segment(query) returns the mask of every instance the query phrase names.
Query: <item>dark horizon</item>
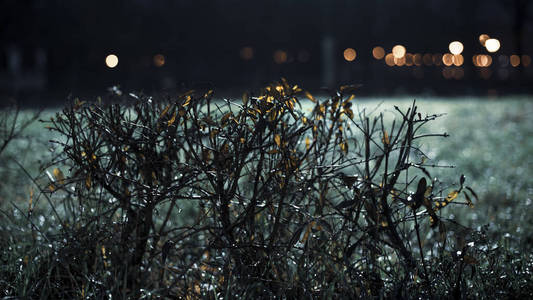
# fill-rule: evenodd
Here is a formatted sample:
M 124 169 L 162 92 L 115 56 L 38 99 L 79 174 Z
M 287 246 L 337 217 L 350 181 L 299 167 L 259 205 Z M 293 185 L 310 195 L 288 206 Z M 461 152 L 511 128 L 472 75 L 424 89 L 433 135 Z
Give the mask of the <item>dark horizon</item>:
M 425 94 L 430 95 L 480 95 L 529 94 L 533 92 L 533 67 L 531 61 L 533 42 L 527 37 L 533 34 L 532 5 L 523 0 L 455 1 L 412 1 L 400 3 L 396 1 L 333 1 L 326 4 L 319 1 L 259 1 L 251 3 L 240 1 L 160 1 L 156 3 L 147 0 L 79 3 L 35 0 L 19 1 L 12 0 L 3 2 L 0 17 L 1 34 L 0 91 L 2 95 L 38 94 L 43 95 L 100 94 L 109 86 L 120 84 L 125 90 L 168 91 L 198 87 L 211 87 L 221 91 L 255 89 L 282 77 L 310 89 L 352 83 L 362 84 L 361 95 Z M 388 66 L 384 59 L 375 59 L 372 54 L 374 47 L 381 46 L 388 54 L 395 45 L 404 45 L 407 52 L 401 66 Z M 459 40 L 464 46 L 460 64 L 446 66 L 440 55 L 448 52 L 448 44 Z M 500 40 L 501 46 L 497 52 L 489 53 L 478 40 L 481 33 Z M 478 54 L 491 55 L 489 66 L 474 66 L 473 57 Z M 105 58 L 112 53 L 118 57 L 118 64 L 113 69 L 106 65 Z M 355 59 L 351 61 L 353 54 L 343 57 L 344 50 L 355 49 Z M 424 55 L 434 58 L 426 62 Z

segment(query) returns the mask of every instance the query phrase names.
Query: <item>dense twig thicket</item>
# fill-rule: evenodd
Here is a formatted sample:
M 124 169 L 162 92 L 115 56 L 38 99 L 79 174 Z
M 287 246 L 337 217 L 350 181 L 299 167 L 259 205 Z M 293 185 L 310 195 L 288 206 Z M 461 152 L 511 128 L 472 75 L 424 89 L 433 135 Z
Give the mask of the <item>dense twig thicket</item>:
M 212 91 L 199 93 L 193 91 L 165 100 L 131 94 L 125 98 L 87 103 L 76 100 L 48 123 L 62 138 L 55 142 L 60 152 L 49 169 L 46 185 L 40 178 L 42 190 L 38 198 L 45 198 L 51 208 L 49 218 L 56 227 L 44 230 L 32 216 L 32 202 L 27 215 L 34 241 L 34 252 L 26 255 L 21 263 L 27 273 L 7 272 L 12 283 L 25 277 L 24 294 L 30 296 L 112 298 L 125 296 L 150 298 L 155 296 L 194 298 L 247 297 L 251 298 L 382 297 L 402 298 L 465 295 L 468 277 L 473 278 L 479 255 L 471 244 L 484 239 L 442 215 L 442 208 L 460 197 L 469 205 L 476 196 L 461 176 L 454 189 L 429 176 L 427 158 L 418 147 L 420 140 L 437 138 L 447 135 L 420 133 L 420 127 L 439 116 L 420 114 L 415 103 L 405 111 L 397 109 L 395 121 L 385 120 L 383 114 L 372 115 L 365 110 L 357 111 L 352 107 L 354 86 L 343 86 L 323 101 L 282 80 L 265 88 L 256 96 L 246 94 L 238 101 L 214 100 Z M 301 105 L 298 94 L 305 94 L 313 103 L 313 108 L 306 112 Z

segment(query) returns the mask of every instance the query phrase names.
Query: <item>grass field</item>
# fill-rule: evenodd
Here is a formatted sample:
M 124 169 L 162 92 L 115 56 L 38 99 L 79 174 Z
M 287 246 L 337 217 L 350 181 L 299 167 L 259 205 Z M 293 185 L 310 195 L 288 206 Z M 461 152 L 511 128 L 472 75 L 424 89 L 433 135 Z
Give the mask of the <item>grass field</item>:
M 446 114 L 432 122 L 428 123 L 427 132 L 449 134 L 449 138 L 436 138 L 425 141 L 430 144 L 421 145 L 421 149 L 428 149 L 427 155 L 435 165 L 452 165 L 456 168 L 437 168 L 430 170 L 432 175 L 449 182 L 456 182 L 460 174 L 465 174 L 467 181 L 478 193 L 480 200 L 473 209 L 463 208 L 454 211 L 454 217 L 459 221 L 475 228 L 487 224 L 496 238 L 512 239 L 514 245 L 532 246 L 533 240 L 527 233 L 533 231 L 533 207 L 532 203 L 533 185 L 532 157 L 533 147 L 533 102 L 526 98 L 502 98 L 495 100 L 480 98 L 424 98 L 417 100 L 420 112 L 430 114 Z M 27 201 L 31 183 L 28 177 L 22 173 L 14 159 L 21 163 L 34 177 L 41 172 L 40 166 L 46 163 L 52 156 L 49 140 L 55 137 L 39 122 L 35 122 L 28 127 L 21 138 L 13 142 L 2 155 L 0 191 L 1 202 L 3 207 L 13 200 L 17 203 Z M 367 98 L 356 101 L 355 111 L 364 109 L 376 113 L 383 112 L 393 117 L 394 105 L 405 108 L 412 104 L 413 98 L 391 98 L 377 99 Z M 55 111 L 48 110 L 41 113 L 41 119 L 45 120 L 54 115 Z M 22 114 L 22 119 L 32 114 L 30 110 Z
M 458 98 L 453 100 L 441 99 L 417 99 L 421 112 L 434 113 L 446 113 L 446 115 L 428 124 L 428 131 L 436 133 L 447 132 L 451 136 L 445 139 L 436 138 L 433 144 L 423 145 L 432 150 L 428 155 L 439 165 L 455 165 L 455 169 L 441 169 L 433 170 L 434 174 L 445 179 L 457 181 L 457 174 L 464 174 L 481 197 L 474 209 L 458 209 L 456 215 L 457 219 L 474 227 L 490 224 L 491 232 L 530 246 L 532 241 L 528 234 L 533 228 L 532 205 L 533 181 L 532 177 L 533 129 L 533 104 L 530 100 L 506 98 L 495 100 L 472 98 Z M 411 104 L 412 98 L 388 100 L 382 104 L 384 110 L 390 110 L 391 105 L 405 107 Z M 372 107 L 377 105 L 375 100 L 361 101 L 360 106 Z
M 437 119 L 426 124 L 422 131 L 414 134 L 414 148 L 410 148 L 409 162 L 415 162 L 422 161 L 425 166 L 433 165 L 438 167 L 431 167 L 427 169 L 426 175 L 438 179 L 445 184 L 444 189 L 456 189 L 460 184 L 462 190 L 463 183 L 459 184 L 462 173 L 466 178 L 466 185 L 472 187 L 479 196 L 474 203 L 474 207 L 470 207 L 463 201 L 465 196 L 461 196 L 454 200 L 445 208 L 438 211 L 441 219 L 447 219 L 447 224 L 455 223 L 454 221 L 474 229 L 476 233 L 488 234 L 489 239 L 475 238 L 476 248 L 473 242 L 469 242 L 467 246 L 460 242 L 465 237 L 459 227 L 447 231 L 438 226 L 438 235 L 442 240 L 443 234 L 447 234 L 442 245 L 442 250 L 446 249 L 450 251 L 438 252 L 444 255 L 437 257 L 433 255 L 433 249 L 438 250 L 429 244 L 427 255 L 434 259 L 425 259 L 421 250 L 420 252 L 421 260 L 425 274 L 427 272 L 424 262 L 432 264 L 431 275 L 423 275 L 432 277 L 433 282 L 426 282 L 431 286 L 438 283 L 443 283 L 439 288 L 435 288 L 435 292 L 449 295 L 450 288 L 454 286 L 455 292 L 459 292 L 459 285 L 454 278 L 454 273 L 447 274 L 452 270 L 445 265 L 453 261 L 453 265 L 458 266 L 459 270 L 464 270 L 464 264 L 461 257 L 459 261 L 456 256 L 462 253 L 456 249 L 461 249 L 470 253 L 477 253 L 479 256 L 465 256 L 464 260 L 469 259 L 465 264 L 472 265 L 468 286 L 469 290 L 468 295 L 491 295 L 494 283 L 500 278 L 510 276 L 508 283 L 493 288 L 496 291 L 503 292 L 509 295 L 527 295 L 532 286 L 528 275 L 532 266 L 529 254 L 533 246 L 533 241 L 529 233 L 533 228 L 532 205 L 531 196 L 533 189 L 531 177 L 532 173 L 531 168 L 532 161 L 530 155 L 533 149 L 533 141 L 530 137 L 533 130 L 533 104 L 529 99 L 525 98 L 503 98 L 495 100 L 478 98 L 465 98 L 443 99 L 435 98 L 417 99 L 418 112 L 421 114 L 415 118 L 422 120 L 427 115 L 440 115 Z M 81 212 L 90 207 L 91 215 L 94 209 L 88 201 L 84 207 L 81 201 L 86 196 L 77 196 L 80 202 L 64 200 L 68 198 L 56 193 L 55 196 L 49 198 L 38 192 L 39 188 L 55 192 L 54 184 L 50 184 L 50 180 L 61 182 L 65 172 L 67 178 L 73 174 L 77 174 L 75 168 L 70 170 L 64 166 L 62 171 L 56 168 L 57 164 L 51 167 L 50 163 L 62 150 L 49 141 L 64 138 L 56 135 L 45 127 L 46 123 L 40 122 L 34 122 L 24 130 L 23 134 L 13 141 L 0 155 L 0 241 L 11 248 L 7 251 L 2 252 L 2 259 L 11 262 L 0 271 L 11 276 L 16 276 L 7 281 L 0 280 L 0 284 L 8 284 L 10 292 L 6 288 L 6 293 L 12 293 L 17 289 L 20 295 L 25 295 L 37 286 L 26 281 L 40 277 L 39 272 L 53 269 L 60 270 L 55 263 L 60 261 L 67 269 L 78 266 L 77 258 L 92 264 L 92 258 L 79 258 L 83 251 L 76 250 L 77 245 L 85 245 L 81 248 L 92 247 L 95 242 L 91 239 L 87 240 L 88 236 L 95 234 L 89 226 L 90 222 L 83 224 L 84 218 L 74 226 L 70 226 L 68 222 L 60 223 L 56 220 L 68 215 L 67 211 L 75 212 L 74 206 L 79 206 Z M 400 113 L 396 111 L 395 105 L 405 112 L 412 104 L 413 98 L 387 98 L 385 99 L 355 99 L 352 108 L 356 120 L 361 115 L 372 116 L 383 113 L 384 123 L 389 123 L 394 119 L 400 117 Z M 177 213 L 172 215 L 173 228 L 187 227 L 189 219 L 195 219 L 195 215 L 201 216 L 204 208 L 204 202 L 180 201 Z M 281 252 L 289 258 L 299 251 L 307 251 L 309 245 L 315 241 L 307 243 L 307 238 L 315 223 L 314 219 L 309 223 L 302 223 L 298 229 L 293 229 L 290 233 L 292 237 L 287 243 L 291 245 L 299 240 L 301 245 L 306 247 L 295 246 L 290 248 L 292 252 Z M 118 226 L 105 234 L 111 234 L 100 242 L 113 242 L 104 247 L 103 243 L 100 249 L 98 244 L 96 250 L 83 253 L 100 253 L 105 261 L 102 268 L 94 270 L 105 270 L 108 266 L 106 262 L 106 255 L 112 255 L 122 261 L 121 251 L 117 252 L 114 246 Z M 435 241 L 436 226 L 431 230 L 421 230 L 419 235 L 416 214 L 414 220 L 419 248 L 423 249 L 422 243 L 426 241 Z M 375 255 L 379 253 L 380 257 L 384 257 L 378 248 L 367 248 L 370 246 L 361 246 L 361 252 L 357 252 L 361 260 L 366 261 L 375 259 Z M 323 222 L 318 224 L 326 226 L 326 230 L 316 228 L 317 235 L 313 234 L 312 238 L 320 241 L 332 226 L 337 226 L 349 219 L 349 217 L 342 222 L 337 222 L 333 219 L 332 225 L 322 219 Z M 339 230 L 337 234 L 353 233 L 362 234 L 362 238 L 369 239 L 365 234 L 369 228 L 374 231 L 376 227 L 364 227 L 367 222 L 358 223 L 358 229 L 352 230 Z M 68 256 L 64 258 L 54 251 L 58 258 L 53 262 L 47 259 L 50 249 L 66 251 L 74 251 L 70 261 Z M 362 192 L 359 199 L 364 199 L 360 203 L 366 203 L 364 212 L 371 221 L 373 206 L 366 206 L 369 203 L 365 195 L 373 195 Z M 146 106 L 149 112 L 153 112 L 159 122 L 166 112 L 161 113 L 156 106 L 150 104 Z M 48 110 L 41 112 L 40 119 L 48 121 L 58 111 Z M 397 260 L 387 256 L 386 264 L 398 271 L 400 267 Z M 400 274 L 388 270 L 379 276 L 392 276 L 391 284 L 403 279 L 392 274 Z M 18 121 L 23 122 L 35 113 L 29 110 L 22 113 Z M 413 253 L 417 253 L 412 236 L 405 242 Z M 313 104 L 309 101 L 302 101 L 304 113 L 310 111 Z M 316 256 L 313 251 L 304 255 L 319 262 L 323 259 L 321 255 Z M 235 206 L 235 217 L 248 214 L 238 212 L 239 202 L 231 202 L 231 207 Z M 86 127 L 81 126 L 72 137 L 84 136 Z M 346 247 L 341 253 L 347 262 L 352 253 Z M 446 248 L 446 239 L 455 239 L 455 248 Z M 404 173 L 406 180 L 420 180 L 415 175 L 407 172 Z M 419 194 L 421 178 L 416 192 L 410 190 L 404 192 L 415 197 Z M 363 148 L 355 146 L 351 149 L 353 155 L 359 155 Z M 85 179 L 85 186 L 87 190 L 97 191 L 93 186 L 91 190 L 91 180 Z M 64 191 L 84 191 L 72 185 L 66 186 Z M 67 239 L 59 239 L 53 243 L 55 234 L 62 232 Z M 57 280 L 61 281 L 63 277 L 59 273 L 53 276 L 49 276 L 49 280 Z M 384 145 L 389 145 L 387 134 L 383 133 L 381 139 Z M 82 273 L 81 282 L 85 282 L 85 277 L 92 273 L 80 269 Z M 402 221 L 402 228 L 411 228 L 412 222 L 408 221 Z M 372 288 L 373 292 L 366 286 L 368 294 L 375 295 L 375 291 L 380 290 L 380 287 Z M 394 143 L 391 149 L 406 149 L 403 145 Z M 186 148 L 185 152 L 190 153 L 190 149 L 196 149 L 195 153 L 204 152 L 202 148 Z M 337 237 L 327 241 L 327 245 L 337 245 Z M 290 225 L 298 220 L 289 216 L 286 224 Z M 299 282 L 299 275 L 289 280 L 288 287 L 293 282 Z M 144 160 L 144 154 L 149 153 L 151 148 L 142 150 L 140 154 Z M 16 271 L 19 265 L 27 266 L 24 272 Z M 380 180 L 379 176 L 371 179 L 377 187 Z M 217 259 L 226 255 L 226 250 L 215 252 L 223 255 L 214 257 Z M 249 255 L 244 252 L 249 257 L 256 255 L 256 250 L 250 249 Z M 155 244 L 155 249 L 162 247 L 163 252 L 168 242 L 163 245 Z M 115 214 L 107 221 L 114 221 L 109 224 L 115 224 L 115 217 L 119 218 Z M 301 241 L 299 238 L 305 226 L 307 230 Z M 156 126 L 160 130 L 159 123 L 155 125 L 149 122 L 146 128 Z M 402 205 L 393 197 L 390 202 L 396 205 Z M 106 141 L 101 135 L 95 136 L 97 141 Z M 156 183 L 157 190 L 164 185 L 164 181 Z M 174 111 L 174 117 L 167 122 L 169 129 L 176 115 Z M 279 136 L 275 134 L 274 141 L 280 146 Z M 111 273 L 96 275 L 107 279 Z M 332 190 L 331 186 L 325 185 L 326 194 Z M 474 281 L 474 265 L 479 269 Z M 170 168 L 174 170 L 181 170 L 179 164 Z M 352 192 L 359 194 L 358 187 L 354 186 Z M 298 268 L 306 265 L 302 261 L 298 261 Z M 193 277 L 186 275 L 183 280 L 190 281 Z M 386 290 L 390 293 L 394 289 L 390 284 Z M 275 236 L 274 232 L 268 236 L 271 242 Z M 366 285 L 372 280 L 367 278 L 362 281 Z M 224 111 L 220 111 L 220 115 L 214 118 L 219 118 L 222 114 L 230 116 Z M 281 211 L 282 202 L 277 207 L 278 215 Z M 40 227 L 40 235 L 36 235 L 35 228 Z M 28 263 L 31 257 L 36 261 L 33 265 Z M 335 128 L 327 123 L 322 123 L 324 127 Z M 71 286 L 71 290 L 80 291 L 79 287 Z M 319 183 L 328 177 L 320 175 Z M 412 278 L 413 282 L 418 282 L 416 273 Z M 149 284 L 154 288 L 155 281 L 148 280 Z M 122 121 L 121 126 L 127 126 L 129 121 Z M 77 282 L 75 275 L 66 276 Z M 124 285 L 135 281 L 129 281 L 124 277 Z M 296 197 L 297 193 L 289 192 L 292 198 Z M 274 254 L 267 254 L 268 260 L 272 259 Z M 115 259 L 116 268 L 120 271 L 120 266 Z M 110 285 L 112 289 L 117 291 L 118 286 Z M 419 135 L 430 135 L 418 140 Z M 248 178 L 245 182 L 239 181 L 239 185 L 248 183 Z M 189 249 L 188 245 L 183 243 L 183 249 Z M 292 274 L 290 268 L 283 274 Z M 178 141 L 167 145 L 180 145 Z M 234 154 L 233 158 L 240 158 L 240 154 Z M 450 136 L 446 138 L 442 137 L 443 132 Z M 253 219 L 257 222 L 257 216 L 261 217 L 260 212 Z M 431 210 L 431 204 L 423 204 Z M 47 240 L 43 243 L 39 242 L 43 237 Z M 356 266 L 355 273 L 362 271 Z M 416 185 L 408 183 L 409 189 Z M 199 177 L 195 172 L 191 178 Z M 441 199 L 450 197 L 451 193 L 446 197 L 446 193 Z M 349 247 L 356 246 L 360 243 L 356 242 Z M 387 225 L 380 225 L 384 228 L 391 228 Z M 267 270 L 260 267 L 260 273 Z M 116 115 L 112 115 L 111 120 L 115 120 Z M 355 136 L 354 140 L 359 140 L 360 136 Z M 298 210 L 299 206 L 289 206 Z M 110 248 L 115 249 L 110 252 L 105 251 Z M 223 289 L 230 288 L 226 291 L 231 290 L 231 286 L 227 286 Z M 146 260 L 155 257 L 151 254 Z M 84 293 L 86 288 L 82 286 L 81 289 Z M 181 195 L 172 197 L 181 199 Z M 212 274 L 218 274 L 215 268 Z M 308 213 L 306 210 L 299 217 Z M 249 238 L 254 241 L 254 234 Z M 408 205 L 415 210 L 419 208 L 413 208 L 412 204 Z M 352 125 L 345 122 L 346 127 Z M 334 204 L 336 208 L 342 204 Z M 146 244 L 142 249 L 146 252 Z M 165 260 L 161 264 L 165 268 Z M 317 278 L 318 282 L 326 282 Z M 152 177 L 157 176 L 152 171 Z M 206 251 L 208 259 L 210 252 Z M 163 273 L 160 278 L 166 278 Z M 91 284 L 92 288 L 99 286 Z M 49 234 L 50 239 L 43 233 Z M 271 228 L 271 224 L 264 228 Z M 127 233 L 122 237 L 129 237 Z M 335 179 L 336 174 L 330 177 Z M 319 200 L 311 203 L 320 203 Z M 437 217 L 434 211 L 432 216 Z M 173 285 L 165 283 L 168 287 Z M 390 136 L 394 135 L 393 129 Z M 116 133 L 109 136 L 115 137 Z M 166 204 L 161 204 L 160 209 Z M 238 99 L 235 103 L 241 103 Z M 170 153 L 176 153 L 174 149 Z M 80 155 L 85 156 L 84 151 Z M 425 226 L 429 229 L 429 223 Z M 122 230 L 130 228 L 126 226 Z M 368 237 L 374 237 L 370 233 Z M 199 111 L 204 109 L 200 106 Z M 259 134 L 252 137 L 262 136 Z M 491 291 L 486 290 L 489 286 Z M 273 206 L 268 207 L 272 209 L 273 214 Z M 511 277 L 517 279 L 512 281 Z M 374 187 L 371 191 L 377 190 Z M 180 242 L 181 239 L 174 239 Z M 243 277 L 248 273 L 244 272 Z M 474 285 L 479 288 L 477 291 Z M 316 106 L 318 111 L 320 106 Z M 118 143 L 123 143 L 123 139 Z M 359 143 L 355 141 L 353 145 Z M 95 155 L 86 157 L 96 157 Z M 95 220 L 100 220 L 100 216 Z M 136 225 L 139 229 L 141 225 Z M 13 234 L 14 230 L 18 234 Z M 151 265 L 154 260 L 150 260 Z M 432 293 L 430 288 L 428 293 Z M 242 137 L 247 135 L 238 135 Z M 323 249 L 319 247 L 314 249 Z M 377 249 L 372 251 L 368 249 Z M 244 257 L 239 255 L 235 257 Z M 179 161 L 171 160 L 178 163 Z M 170 212 L 167 217 L 171 216 Z M 288 267 L 281 264 L 280 266 Z M 197 115 L 193 115 L 195 119 Z M 356 124 L 360 124 L 357 120 Z M 389 128 L 386 124 L 385 128 Z M 175 181 L 177 177 L 173 177 Z M 429 191 L 425 189 L 421 191 Z M 390 222 L 387 224 L 395 224 Z M 287 244 L 279 244 L 284 246 Z
M 448 181 L 457 181 L 458 175 L 465 174 L 469 183 L 479 194 L 480 200 L 474 209 L 458 209 L 457 219 L 474 227 L 489 224 L 493 230 L 504 235 L 508 232 L 512 237 L 528 239 L 523 233 L 533 229 L 532 205 L 533 181 L 532 159 L 533 147 L 533 103 L 528 99 L 503 98 L 496 100 L 488 100 L 484 98 L 456 98 L 451 100 L 443 98 L 423 98 L 417 100 L 420 112 L 430 114 L 446 114 L 432 122 L 428 123 L 426 130 L 433 133 L 447 133 L 451 136 L 447 138 L 434 138 L 430 144 L 422 145 L 422 149 L 432 149 L 426 154 L 438 165 L 454 165 L 454 169 L 444 168 L 431 170 L 432 175 Z M 21 173 L 19 167 L 13 162 L 14 158 L 27 168 L 32 175 L 38 175 L 40 165 L 45 163 L 51 157 L 49 140 L 55 138 L 40 122 L 35 122 L 26 129 L 22 138 L 13 142 L 3 155 L 0 175 L 3 179 L 0 184 L 1 192 L 0 197 L 4 199 L 15 197 L 18 201 L 25 201 L 30 187 L 29 179 Z M 389 113 L 392 117 L 395 105 L 401 108 L 406 108 L 412 104 L 413 98 L 392 98 L 376 99 L 369 98 L 356 101 L 356 110 L 363 110 Z M 42 112 L 41 119 L 45 120 L 54 115 L 55 111 L 47 110 Z M 22 114 L 22 119 L 33 112 L 27 111 Z M 523 241 L 531 245 L 531 240 Z

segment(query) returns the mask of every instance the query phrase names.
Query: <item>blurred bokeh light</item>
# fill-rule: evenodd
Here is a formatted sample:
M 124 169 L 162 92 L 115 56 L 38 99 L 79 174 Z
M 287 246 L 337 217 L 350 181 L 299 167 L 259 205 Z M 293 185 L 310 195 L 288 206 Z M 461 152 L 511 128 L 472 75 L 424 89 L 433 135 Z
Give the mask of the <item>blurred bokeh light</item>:
M 107 67 L 111 68 L 115 68 L 118 64 L 118 57 L 114 54 L 108 54 L 110 55 L 106 56 L 105 62 Z
M 357 55 L 356 51 L 352 48 L 348 48 L 344 50 L 343 55 L 345 60 L 350 62 L 355 60 L 355 59 Z

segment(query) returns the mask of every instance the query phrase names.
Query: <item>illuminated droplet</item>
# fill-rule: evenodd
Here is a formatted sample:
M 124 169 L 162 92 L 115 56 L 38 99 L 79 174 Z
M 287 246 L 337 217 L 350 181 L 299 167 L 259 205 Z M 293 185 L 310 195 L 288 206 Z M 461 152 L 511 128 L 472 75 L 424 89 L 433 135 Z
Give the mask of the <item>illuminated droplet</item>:
M 118 64 L 118 57 L 114 54 L 109 54 L 105 59 L 106 66 L 110 68 L 115 68 Z

